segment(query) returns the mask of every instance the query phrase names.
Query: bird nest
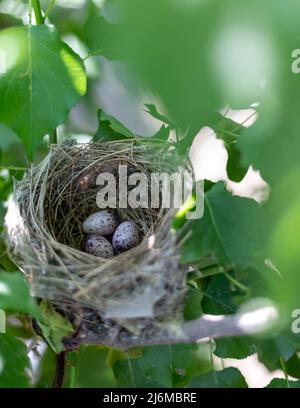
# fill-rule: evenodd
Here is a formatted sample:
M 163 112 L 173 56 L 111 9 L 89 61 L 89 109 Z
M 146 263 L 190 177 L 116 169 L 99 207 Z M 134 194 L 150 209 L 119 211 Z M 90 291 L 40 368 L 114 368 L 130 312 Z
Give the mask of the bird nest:
M 177 158 L 173 146 L 157 141 L 129 139 L 120 141 L 79 144 L 73 141 L 60 145 L 52 146 L 49 154 L 40 164 L 31 167 L 20 182 L 15 183 L 14 196 L 7 215 L 7 240 L 9 252 L 14 261 L 26 275 L 35 297 L 48 300 L 72 322 L 75 331 L 72 337 L 66 340 L 66 344 L 95 343 L 111 345 L 122 344 L 122 338 L 127 344 L 139 338 L 147 340 L 155 332 L 164 330 L 169 325 L 181 318 L 186 285 L 186 268 L 180 264 L 178 237 L 171 227 L 175 208 L 162 208 L 161 204 L 156 208 L 116 208 L 120 220 L 133 220 L 137 224 L 142 238 L 139 245 L 110 259 L 96 257 L 84 252 L 81 247 L 84 236 L 81 223 L 91 214 L 100 210 L 95 199 L 99 188 L 96 181 L 99 174 L 108 173 L 116 175 L 121 165 L 126 165 L 128 173 L 143 173 L 150 184 L 151 173 L 182 173 L 191 170 Z M 117 191 L 124 181 L 117 177 Z M 159 198 L 163 191 L 160 185 Z

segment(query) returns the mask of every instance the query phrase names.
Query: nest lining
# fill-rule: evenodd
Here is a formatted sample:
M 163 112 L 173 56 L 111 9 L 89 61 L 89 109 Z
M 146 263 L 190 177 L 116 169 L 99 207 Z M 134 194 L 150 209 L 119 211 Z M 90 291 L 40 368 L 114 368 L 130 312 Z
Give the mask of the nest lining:
M 82 222 L 91 214 L 99 210 L 95 198 L 99 188 L 96 184 L 97 175 L 103 172 L 110 172 L 114 174 L 120 164 L 127 164 L 130 171 L 144 173 L 149 181 L 151 172 L 166 172 L 171 173 L 187 170 L 177 158 L 171 148 L 166 149 L 165 145 L 157 141 L 139 141 L 127 139 L 123 141 L 77 144 L 73 141 L 65 144 L 52 146 L 51 151 L 44 161 L 30 169 L 21 182 L 16 183 L 13 202 L 10 206 L 7 218 L 14 218 L 15 223 L 7 222 L 7 238 L 9 251 L 12 258 L 28 278 L 34 296 L 50 300 L 75 322 L 85 322 L 82 337 L 86 342 L 87 333 L 92 330 L 99 338 L 99 343 L 111 342 L 111 337 L 123 330 L 134 336 L 174 320 L 180 318 L 186 286 L 186 269 L 180 265 L 176 236 L 170 228 L 175 209 L 158 208 L 118 209 L 118 215 L 123 220 L 130 219 L 136 222 L 143 238 L 140 244 L 135 248 L 111 259 L 97 258 L 81 251 L 81 245 L 84 234 L 82 230 Z

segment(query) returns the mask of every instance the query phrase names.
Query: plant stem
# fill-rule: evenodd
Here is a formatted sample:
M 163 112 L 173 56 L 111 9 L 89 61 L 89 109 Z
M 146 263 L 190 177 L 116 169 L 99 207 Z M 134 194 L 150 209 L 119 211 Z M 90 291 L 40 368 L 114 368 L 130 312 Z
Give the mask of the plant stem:
M 49 135 L 49 141 L 50 145 L 53 144 L 57 144 L 57 129 L 53 129 L 55 130 Z
M 76 366 L 72 366 L 71 368 L 70 366 L 70 383 L 69 388 L 76 388 L 76 376 L 77 374 L 76 369 L 77 371 Z
M 56 365 L 55 374 L 52 386 L 52 388 L 61 388 L 63 387 L 65 371 L 66 357 L 66 352 L 64 351 L 56 355 Z
M 34 11 L 36 21 L 37 25 L 43 25 L 44 23 L 44 18 L 42 14 L 41 8 L 39 0 L 32 0 L 32 4 Z

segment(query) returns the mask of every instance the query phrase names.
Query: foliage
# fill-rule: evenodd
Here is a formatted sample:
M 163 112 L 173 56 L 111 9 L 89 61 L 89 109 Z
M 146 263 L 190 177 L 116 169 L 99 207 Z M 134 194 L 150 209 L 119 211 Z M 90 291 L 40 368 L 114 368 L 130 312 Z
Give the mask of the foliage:
M 1 363 L 0 378 L 0 388 L 25 388 L 29 386 L 29 379 L 27 374 L 25 371 L 29 366 L 29 359 L 27 355 L 27 351 L 26 346 L 22 341 L 7 334 L 5 335 L 1 335 L 0 340 L 0 359 Z
M 203 388 L 248 388 L 245 380 L 241 373 L 235 368 L 230 367 L 220 371 L 215 371 L 204 376 L 197 377 L 192 380 L 189 385 L 190 387 Z
M 14 130 L 19 135 L 27 149 L 28 155 L 32 157 L 34 150 L 38 147 L 43 136 L 51 131 L 66 119 L 67 113 L 70 109 L 86 91 L 86 79 L 83 65 L 80 59 L 59 37 L 55 29 L 45 26 L 29 26 L 27 27 L 16 27 L 3 30 L 0 35 L 0 46 L 6 57 L 6 72 L 0 78 L 0 91 L 2 95 L 0 109 L 0 120 Z
M 280 370 L 286 378 L 274 378 L 267 388 L 299 388 L 299 382 L 288 378 L 300 379 L 300 337 L 291 333 L 289 316 L 292 310 L 299 307 L 299 259 L 300 199 L 298 190 L 299 176 L 299 77 L 291 69 L 291 52 L 298 47 L 300 5 L 292 0 L 281 2 L 253 0 L 251 4 L 237 1 L 176 2 L 172 0 L 107 0 L 101 8 L 94 2 L 55 2 L 41 1 L 42 14 L 32 8 L 32 2 L 15 1 L 27 7 L 23 15 L 0 8 L 0 233 L 4 232 L 4 218 L 14 179 L 20 179 L 32 161 L 39 162 L 48 152 L 50 143 L 56 143 L 68 138 L 88 136 L 96 141 L 149 136 L 150 132 L 134 131 L 123 124 L 123 118 L 132 119 L 126 105 L 114 111 L 114 102 L 129 90 L 129 102 L 135 101 L 136 117 L 145 114 L 153 136 L 168 143 L 172 138 L 172 148 L 186 159 L 194 138 L 203 126 L 209 126 L 224 145 L 228 154 L 227 171 L 230 181 L 241 182 L 251 164 L 271 186 L 270 200 L 261 206 L 250 199 L 234 196 L 227 190 L 227 183 L 206 181 L 203 218 L 186 222 L 183 228 L 189 238 L 183 241 L 181 261 L 190 267 L 183 319 L 191 321 L 205 314 L 217 316 L 234 315 L 246 301 L 260 297 L 271 299 L 288 318 L 280 322 L 280 328 L 264 336 L 227 337 L 203 344 L 149 346 L 124 352 L 93 346 L 85 346 L 68 353 L 64 387 L 229 387 L 246 388 L 246 380 L 236 368 L 215 369 L 214 359 L 243 359 L 254 354 L 269 371 Z M 73 326 L 52 306 L 43 300 L 39 305 L 31 298 L 29 286 L 9 258 L 3 241 L 0 236 L 0 308 L 6 312 L 7 334 L 0 334 L 0 387 L 51 387 L 55 370 L 55 354 L 63 351 L 63 338 L 73 332 Z M 248 128 L 219 112 L 220 108 L 245 109 L 251 106 L 259 113 L 256 123 Z M 32 367 L 28 356 L 29 338 L 38 359 L 37 374 L 28 375 Z M 31 316 L 38 321 L 41 338 L 32 330 Z M 107 79 L 107 68 L 119 76 L 112 85 Z M 46 351 L 40 356 L 35 346 L 45 343 Z M 116 99 L 112 101 L 105 94 L 109 88 Z M 12 324 L 11 319 L 17 319 L 18 325 Z
M 54 352 L 59 353 L 63 351 L 64 347 L 62 341 L 63 338 L 68 336 L 73 332 L 73 328 L 70 322 L 63 317 L 60 313 L 56 312 L 54 308 L 50 303 L 46 301 L 42 301 L 40 305 L 41 318 L 38 321 L 39 326 L 45 339 Z

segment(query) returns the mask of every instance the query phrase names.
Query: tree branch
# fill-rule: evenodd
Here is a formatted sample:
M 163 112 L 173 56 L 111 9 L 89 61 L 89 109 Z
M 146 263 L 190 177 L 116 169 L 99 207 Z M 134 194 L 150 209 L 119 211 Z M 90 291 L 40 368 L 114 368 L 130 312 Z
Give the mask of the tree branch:
M 86 344 L 100 344 L 121 349 L 126 351 L 133 347 L 149 345 L 194 343 L 207 338 L 231 337 L 245 335 L 253 335 L 261 332 L 275 325 L 278 320 L 278 311 L 274 306 L 266 305 L 266 306 L 250 312 L 238 313 L 234 315 L 223 316 L 205 315 L 198 319 L 184 322 L 177 325 L 168 325 L 158 330 L 150 336 L 126 336 L 122 334 L 118 334 L 113 338 L 104 337 L 100 339 L 98 334 L 89 332 L 75 338 L 65 339 L 64 343 L 67 350 L 75 349 L 83 342 Z

